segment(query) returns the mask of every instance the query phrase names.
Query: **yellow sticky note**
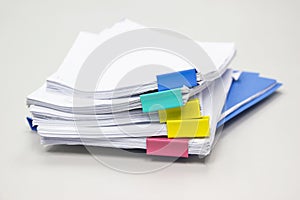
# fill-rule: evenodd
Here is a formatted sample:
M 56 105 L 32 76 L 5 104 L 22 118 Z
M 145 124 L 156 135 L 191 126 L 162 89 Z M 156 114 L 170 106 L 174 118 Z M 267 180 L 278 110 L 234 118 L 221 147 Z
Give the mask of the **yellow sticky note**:
M 210 135 L 209 126 L 209 116 L 204 116 L 198 119 L 175 120 L 168 120 L 167 122 L 167 126 L 168 138 L 186 138 L 203 137 L 207 137 Z
M 159 113 L 160 123 L 166 122 L 168 120 L 176 120 L 191 119 L 200 118 L 201 116 L 199 99 L 196 98 L 189 101 L 183 106 L 181 107 L 174 108 L 163 110 L 159 110 Z

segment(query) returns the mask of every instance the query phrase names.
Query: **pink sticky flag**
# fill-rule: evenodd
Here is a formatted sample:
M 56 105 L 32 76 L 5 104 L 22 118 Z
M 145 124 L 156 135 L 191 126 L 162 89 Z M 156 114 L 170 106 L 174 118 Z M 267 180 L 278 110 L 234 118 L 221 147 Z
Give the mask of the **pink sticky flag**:
M 182 157 L 187 158 L 188 156 L 188 139 L 177 139 L 179 138 L 174 139 L 170 139 L 163 137 L 149 137 L 151 138 L 147 138 L 146 143 L 147 149 L 146 151 L 148 155 L 168 156 L 175 157 Z

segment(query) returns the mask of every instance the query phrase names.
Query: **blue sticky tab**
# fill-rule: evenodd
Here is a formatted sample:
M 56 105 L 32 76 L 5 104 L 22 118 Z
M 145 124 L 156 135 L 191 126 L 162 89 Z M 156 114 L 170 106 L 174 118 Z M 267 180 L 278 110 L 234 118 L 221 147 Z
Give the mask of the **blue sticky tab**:
M 33 126 L 32 120 L 33 121 L 30 117 L 26 117 L 28 123 L 32 131 L 37 131 L 37 125 Z
M 184 86 L 184 85 L 190 88 L 196 86 L 197 86 L 197 82 L 196 69 L 189 69 L 191 70 L 187 70 L 176 72 L 165 74 L 155 76 L 157 77 L 158 91 L 163 91 L 172 89 L 176 88 L 180 88 Z
M 176 89 L 163 91 L 162 92 L 158 92 L 141 95 L 140 94 L 140 99 L 142 104 L 142 108 L 143 112 L 151 112 L 160 110 L 164 110 L 170 108 L 180 107 L 183 106 L 182 93 L 180 87 Z

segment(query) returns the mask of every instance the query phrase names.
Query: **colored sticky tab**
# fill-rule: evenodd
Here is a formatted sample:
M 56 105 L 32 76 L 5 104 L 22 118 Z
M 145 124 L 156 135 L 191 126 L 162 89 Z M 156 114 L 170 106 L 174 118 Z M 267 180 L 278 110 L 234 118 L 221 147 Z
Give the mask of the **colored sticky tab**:
M 142 108 L 143 112 L 151 112 L 160 110 L 164 110 L 169 108 L 173 108 L 183 106 L 182 93 L 180 87 L 176 89 L 159 92 L 152 93 L 140 95 L 140 99 L 142 104 Z
M 210 135 L 209 126 L 209 116 L 204 116 L 198 119 L 176 120 L 168 120 L 167 122 L 167 126 L 168 138 L 188 138 L 203 137 L 207 137 Z
M 154 137 L 152 138 L 147 138 L 146 140 L 146 144 L 147 148 L 146 153 L 149 155 L 167 156 L 176 157 L 182 157 L 187 158 L 188 156 L 188 139 L 171 139 L 160 137 Z
M 196 99 L 189 100 L 184 106 L 180 107 L 163 110 L 159 110 L 159 118 L 161 123 L 165 122 L 168 120 L 172 120 L 191 119 L 200 118 L 201 116 L 199 99 L 196 98 Z
M 189 69 L 191 70 L 187 70 L 176 72 L 159 75 L 157 75 L 158 92 L 159 91 L 163 91 L 172 89 L 177 88 L 182 88 L 180 87 L 186 86 L 190 88 L 196 86 L 197 86 L 197 75 L 196 77 L 197 72 L 196 69 Z

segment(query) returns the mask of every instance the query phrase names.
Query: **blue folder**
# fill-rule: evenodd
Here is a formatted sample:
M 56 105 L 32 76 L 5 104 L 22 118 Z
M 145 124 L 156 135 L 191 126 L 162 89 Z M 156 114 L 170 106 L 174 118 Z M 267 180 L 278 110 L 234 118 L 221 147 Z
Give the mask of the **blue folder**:
M 282 84 L 273 79 L 268 78 L 260 77 L 258 73 L 248 72 L 242 72 L 238 80 L 234 80 L 229 91 L 223 110 L 223 112 L 227 111 L 234 106 L 240 103 L 262 91 L 266 91 L 265 92 L 248 102 L 242 105 L 232 112 L 230 113 L 222 120 L 217 124 L 217 128 L 221 126 L 247 109 L 253 106 L 267 97 L 274 93 Z M 33 126 L 32 119 L 27 117 L 28 124 L 33 131 L 37 131 L 37 126 Z
M 242 72 L 238 80 L 234 81 L 233 82 L 230 89 L 224 106 L 223 111 L 224 112 L 236 105 L 257 94 L 258 93 L 263 91 L 265 92 L 250 101 L 242 105 L 232 112 L 228 114 L 225 118 L 218 123 L 217 127 L 221 126 L 247 109 L 253 106 L 267 97 L 274 93 L 282 84 L 277 82 L 275 79 L 260 77 L 258 73 L 248 72 Z
M 32 118 L 28 117 L 26 117 L 26 119 L 28 123 L 28 124 L 32 131 L 37 131 L 37 125 L 35 125 L 34 127 Z

